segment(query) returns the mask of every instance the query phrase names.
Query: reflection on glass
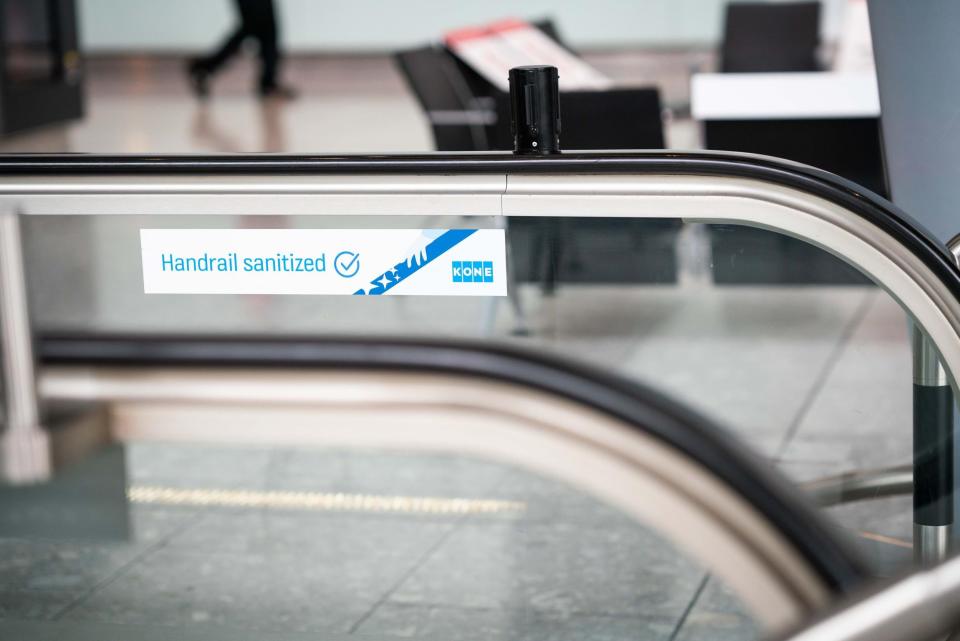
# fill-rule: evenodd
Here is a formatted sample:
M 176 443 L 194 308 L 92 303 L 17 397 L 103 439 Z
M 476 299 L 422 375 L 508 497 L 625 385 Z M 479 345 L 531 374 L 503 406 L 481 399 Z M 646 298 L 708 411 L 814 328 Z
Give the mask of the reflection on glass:
M 135 624 L 228 625 L 251 630 L 314 630 L 454 638 L 584 638 L 602 630 L 607 638 L 680 638 L 751 637 L 756 629 L 726 587 L 642 526 L 570 487 L 502 464 L 462 456 L 291 448 L 250 448 L 135 442 L 128 445 L 125 482 L 121 465 L 110 469 L 118 487 L 125 486 L 127 501 L 97 522 L 123 535 L 123 513 L 131 529 L 125 542 L 72 543 L 83 521 L 63 521 L 67 542 L 54 542 L 50 529 L 7 531 L 11 553 L 9 617 L 115 622 Z M 911 463 L 911 384 L 907 318 L 896 302 L 848 266 L 818 249 L 768 232 L 737 227 L 613 219 L 515 219 L 507 222 L 514 304 L 473 298 L 369 299 L 313 297 L 143 296 L 137 231 L 142 227 L 286 226 L 291 228 L 495 226 L 495 218 L 355 217 L 170 218 L 86 218 L 73 230 L 91 251 L 65 252 L 62 218 L 28 219 L 28 270 L 39 329 L 65 331 L 301 335 L 351 334 L 481 338 L 580 359 L 648 384 L 713 417 L 790 478 L 806 481 L 850 470 Z M 878 573 L 893 573 L 910 559 L 910 497 L 832 506 L 826 512 L 854 538 Z M 16 491 L 4 499 L 12 514 L 57 515 L 67 503 Z M 79 464 L 92 469 L 116 455 L 109 449 Z
M 250 150 L 230 132 L 230 128 L 223 123 L 219 122 L 209 102 L 203 100 L 197 104 L 191 127 L 191 137 L 198 147 L 222 153 L 259 152 L 268 152 L 275 153 L 287 150 L 287 141 L 283 117 L 287 102 L 277 98 L 264 98 L 257 103 L 259 126 L 261 137 L 258 147 Z

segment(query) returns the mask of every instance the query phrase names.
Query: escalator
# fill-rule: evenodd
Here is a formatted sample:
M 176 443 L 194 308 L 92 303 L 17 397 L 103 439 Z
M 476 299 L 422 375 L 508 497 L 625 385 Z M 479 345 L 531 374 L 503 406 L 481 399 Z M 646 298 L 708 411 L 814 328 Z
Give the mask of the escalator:
M 951 254 L 890 204 L 849 182 L 797 165 L 747 155 L 585 152 L 530 160 L 500 154 L 393 157 L 165 157 L 25 156 L 0 160 L 0 197 L 5 201 L 4 340 L 6 398 L 5 456 L 47 456 L 51 474 L 1 491 L 0 545 L 9 550 L 0 572 L 0 636 L 7 638 L 509 638 L 753 638 L 793 631 L 882 576 L 909 569 L 910 496 L 817 510 L 796 484 L 827 474 L 911 461 L 909 328 L 931 343 L 951 383 L 960 363 L 960 273 Z M 511 221 L 531 217 L 601 219 L 618 241 L 616 220 L 665 218 L 681 226 L 676 282 L 648 276 L 663 267 L 656 256 L 615 259 L 639 273 L 601 282 L 560 282 L 555 292 L 510 281 L 507 296 L 379 297 L 145 294 L 140 262 L 139 229 L 264 229 L 313 230 L 503 229 L 511 252 Z M 711 282 L 706 223 L 769 230 L 801 240 L 858 270 L 870 285 L 737 287 Z M 602 273 L 604 243 L 563 234 L 556 239 Z M 760 254 L 744 260 L 761 267 L 774 257 Z M 24 327 L 35 333 L 35 350 L 23 342 Z

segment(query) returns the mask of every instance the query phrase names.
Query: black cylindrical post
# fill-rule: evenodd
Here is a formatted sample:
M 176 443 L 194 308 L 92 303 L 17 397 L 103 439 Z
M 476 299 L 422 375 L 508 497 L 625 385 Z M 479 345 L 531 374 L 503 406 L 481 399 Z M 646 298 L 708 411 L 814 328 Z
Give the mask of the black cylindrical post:
M 560 117 L 558 83 L 558 71 L 554 66 L 538 65 L 512 68 L 509 73 L 511 109 L 511 125 L 514 141 L 514 150 L 516 154 L 544 155 L 560 153 Z
M 949 552 L 949 533 L 954 520 L 953 507 L 954 464 L 953 459 L 953 414 L 954 400 L 951 387 L 935 346 L 919 326 L 914 325 L 912 340 L 914 380 L 913 442 L 914 454 L 914 550 L 916 560 L 923 565 L 929 565 L 943 560 Z
M 922 525 L 937 526 L 948 525 L 953 522 L 953 396 L 949 385 L 935 386 L 914 383 L 914 505 L 915 523 Z

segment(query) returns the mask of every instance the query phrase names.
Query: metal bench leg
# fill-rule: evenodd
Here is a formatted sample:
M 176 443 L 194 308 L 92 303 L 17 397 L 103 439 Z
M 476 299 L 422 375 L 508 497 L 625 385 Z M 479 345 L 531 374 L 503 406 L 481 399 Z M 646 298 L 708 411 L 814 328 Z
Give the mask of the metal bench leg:
M 953 521 L 953 394 L 944 368 L 934 345 L 917 325 L 912 326 L 913 373 L 914 525 L 914 554 L 917 562 L 926 565 L 943 560 L 948 554 L 950 529 Z
M 52 469 L 48 434 L 40 425 L 36 388 L 35 367 L 24 270 L 19 215 L 14 210 L 0 210 L 0 354 L 4 407 L 4 429 L 0 439 L 0 473 L 6 481 L 14 483 L 36 482 L 49 478 Z

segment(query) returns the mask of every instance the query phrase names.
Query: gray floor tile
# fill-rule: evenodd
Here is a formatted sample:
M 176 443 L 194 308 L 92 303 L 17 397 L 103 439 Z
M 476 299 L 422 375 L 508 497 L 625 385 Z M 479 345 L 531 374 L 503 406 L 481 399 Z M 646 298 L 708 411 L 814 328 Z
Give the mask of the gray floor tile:
M 771 461 L 771 465 L 782 475 L 791 481 L 801 486 L 805 483 L 837 475 L 837 463 L 831 449 L 828 456 L 820 456 L 814 453 L 812 459 L 798 459 L 786 458 L 775 461 Z M 801 450 L 805 449 L 803 442 L 793 442 L 790 447 L 791 451 Z M 816 452 L 821 446 L 815 442 L 810 450 Z
M 0 590 L 70 591 L 88 588 L 105 578 L 137 556 L 142 550 L 139 546 L 127 544 L 115 545 L 101 545 L 82 543 L 35 541 L 5 539 L 0 541 Z
M 629 528 L 635 525 L 635 521 L 621 511 L 590 496 L 563 482 L 515 468 L 508 471 L 490 495 L 498 499 L 523 502 L 525 510 L 518 513 L 503 513 L 499 518 L 512 521 L 521 520 L 525 522 L 557 524 L 566 523 L 579 524 L 586 527 L 598 527 L 608 524 Z M 491 515 L 473 517 L 474 520 L 489 520 Z
M 906 317 L 899 305 L 885 294 L 878 291 L 864 317 L 851 337 L 802 421 L 793 440 L 783 455 L 783 459 L 826 462 L 833 463 L 835 473 L 859 468 L 903 464 L 912 461 L 912 392 L 911 361 Z
M 380 587 L 383 577 L 399 576 L 402 571 L 410 567 L 455 525 L 448 523 L 436 523 L 414 518 L 407 519 L 366 515 L 351 515 L 339 513 L 317 514 L 264 510 L 255 512 L 211 510 L 197 524 L 170 540 L 168 550 L 199 557 L 222 555 L 251 554 L 299 557 L 316 565 L 360 576 L 370 574 L 375 588 Z
M 298 632 L 289 630 L 275 631 L 248 629 L 227 624 L 221 625 L 210 623 L 193 623 L 189 625 L 163 624 L 116 624 L 78 620 L 58 621 L 0 620 L 0 638 L 5 639 L 37 641 L 258 641 L 318 641 L 317 632 Z M 358 637 L 324 630 L 320 639 L 324 641 L 357 641 Z M 374 641 L 378 637 L 364 636 L 359 640 Z
M 190 511 L 137 506 L 130 508 L 130 539 L 126 541 L 111 540 L 96 542 L 83 538 L 69 541 L 70 532 L 60 539 L 0 539 L 0 617 L 31 619 L 50 619 L 99 585 L 107 581 L 147 552 L 150 548 L 188 525 L 196 516 Z
M 267 487 L 271 489 L 285 490 L 352 493 L 397 496 L 432 496 L 446 498 L 497 498 L 487 496 L 491 489 L 504 476 L 505 470 L 501 464 L 463 456 L 380 451 L 316 450 L 304 449 L 285 453 L 273 463 Z
M 568 614 L 580 614 L 678 617 L 695 590 L 701 571 L 653 534 L 636 527 L 588 529 L 574 525 L 547 526 L 517 523 L 464 524 L 390 597 L 392 603 L 490 608 L 517 608 Z
M 49 620 L 133 561 L 142 550 L 138 546 L 123 544 L 97 545 L 63 542 L 18 541 L 6 539 L 0 541 L 0 618 L 31 619 Z
M 728 587 L 715 578 L 711 577 L 675 638 L 679 641 L 747 641 L 761 638 L 762 634 L 755 620 L 745 609 L 743 604 Z
M 748 288 L 708 288 L 696 297 L 690 295 L 662 331 L 644 337 L 625 366 L 628 372 L 723 423 L 755 449 L 772 454 L 818 380 L 845 327 L 870 292 L 861 288 L 800 288 L 792 289 L 752 287 Z
M 643 617 L 609 617 L 585 615 L 559 615 L 555 613 L 512 610 L 469 609 L 445 607 L 386 604 L 380 607 L 373 616 L 359 628 L 358 633 L 385 637 L 427 639 L 456 639 L 464 641 L 580 641 L 587 639 L 599 641 L 638 640 L 668 640 L 675 623 L 671 618 Z
M 46 590 L 19 590 L 7 591 L 0 588 L 0 620 L 6 619 L 17 620 L 35 620 L 42 621 L 51 619 L 84 593 L 84 589 L 80 588 L 68 589 Z M 0 638 L 17 638 L 2 636 L 2 625 L 0 625 Z M 32 641 L 32 637 L 20 637 L 27 639 Z
M 347 563 L 334 567 L 291 556 L 282 557 L 256 554 L 187 555 L 169 551 L 160 551 L 141 562 L 68 613 L 64 619 L 124 623 L 178 625 L 201 624 L 231 625 L 247 629 L 264 630 L 295 630 L 344 631 L 371 606 L 377 597 L 377 585 L 364 585 L 359 572 Z
M 130 512 L 132 537 L 131 542 L 142 545 L 155 543 L 168 538 L 181 531 L 192 526 L 201 515 L 201 509 L 187 506 L 165 506 L 133 504 L 129 506 Z
M 134 442 L 127 445 L 127 463 L 129 470 L 129 484 L 134 485 L 156 485 L 177 487 L 262 489 L 266 482 L 268 468 L 273 452 L 272 448 L 215 446 L 187 443 Z

